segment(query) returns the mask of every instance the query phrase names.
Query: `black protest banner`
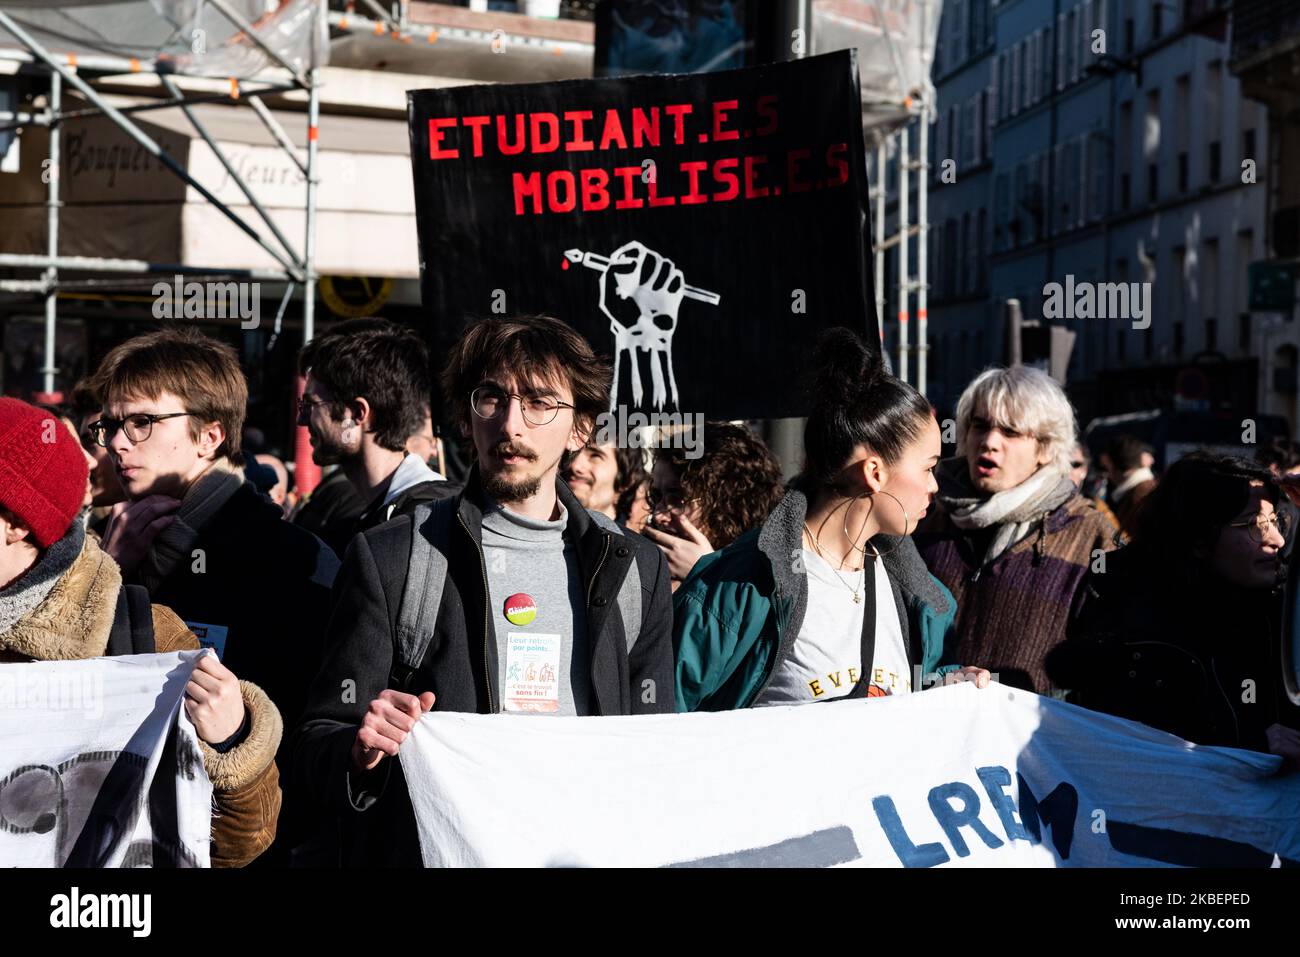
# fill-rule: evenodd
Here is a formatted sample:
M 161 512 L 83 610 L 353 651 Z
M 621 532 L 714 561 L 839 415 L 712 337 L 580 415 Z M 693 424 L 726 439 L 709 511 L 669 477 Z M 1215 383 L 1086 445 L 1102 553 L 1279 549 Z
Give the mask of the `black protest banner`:
M 781 417 L 803 413 L 803 369 L 812 339 L 823 328 L 848 325 L 875 345 L 874 300 L 867 236 L 868 200 L 856 59 L 850 50 L 796 61 L 710 74 L 635 77 L 413 91 L 409 95 L 415 194 L 422 267 L 422 295 L 435 362 L 469 322 L 489 316 L 547 313 L 570 323 L 616 365 L 614 406 L 731 418 Z

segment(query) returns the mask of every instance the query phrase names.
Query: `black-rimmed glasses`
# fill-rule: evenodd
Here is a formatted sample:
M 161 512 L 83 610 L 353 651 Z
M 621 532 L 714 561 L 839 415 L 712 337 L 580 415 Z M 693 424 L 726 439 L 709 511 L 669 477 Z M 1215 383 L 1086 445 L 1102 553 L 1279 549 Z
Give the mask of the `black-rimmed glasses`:
M 157 422 L 172 418 L 192 415 L 187 412 L 163 414 L 136 413 L 121 419 L 107 417 L 103 417 L 87 425 L 87 432 L 96 444 L 106 448 L 119 429 L 124 429 L 128 440 L 134 445 L 146 440 L 150 437 L 153 425 Z

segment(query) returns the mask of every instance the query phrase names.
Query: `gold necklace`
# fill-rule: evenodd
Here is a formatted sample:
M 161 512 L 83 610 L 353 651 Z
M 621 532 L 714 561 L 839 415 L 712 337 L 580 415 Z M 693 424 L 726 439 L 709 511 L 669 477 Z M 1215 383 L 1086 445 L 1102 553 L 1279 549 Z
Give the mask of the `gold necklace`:
M 831 569 L 835 576 L 851 593 L 854 602 L 860 604 L 861 600 L 860 590 L 854 588 L 844 581 L 835 567 L 831 566 L 820 548 L 816 535 L 812 532 L 805 519 L 804 529 L 813 545 L 816 553 Z M 851 569 L 851 571 L 865 571 L 865 565 L 859 569 Z M 861 587 L 865 587 L 865 573 L 864 575 Z M 842 559 L 840 565 L 844 565 Z

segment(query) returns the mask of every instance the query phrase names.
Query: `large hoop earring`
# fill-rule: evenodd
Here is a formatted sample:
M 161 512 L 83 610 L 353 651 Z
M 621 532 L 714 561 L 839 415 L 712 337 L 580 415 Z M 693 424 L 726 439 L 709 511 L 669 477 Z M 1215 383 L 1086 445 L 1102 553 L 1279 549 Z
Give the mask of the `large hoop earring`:
M 876 551 L 874 547 L 875 557 L 883 557 L 898 549 L 901 545 L 902 539 L 908 536 L 907 528 L 910 523 L 910 517 L 899 499 L 891 493 L 881 489 L 880 493 L 888 496 L 898 504 L 904 516 L 904 532 L 902 536 L 899 536 L 899 541 L 894 547 L 883 553 Z M 863 552 L 865 558 L 865 546 Z
M 849 533 L 847 526 L 847 520 L 851 504 L 845 510 L 843 524 L 843 532 L 848 543 L 851 549 L 857 550 L 863 554 L 865 561 L 866 551 L 866 547 L 865 543 L 861 546 L 856 545 L 854 539 Z M 871 492 L 864 492 L 853 498 L 850 502 L 855 502 L 865 496 L 869 501 L 870 506 L 866 517 L 864 518 L 860 532 L 864 529 L 866 524 L 874 510 L 874 500 Z

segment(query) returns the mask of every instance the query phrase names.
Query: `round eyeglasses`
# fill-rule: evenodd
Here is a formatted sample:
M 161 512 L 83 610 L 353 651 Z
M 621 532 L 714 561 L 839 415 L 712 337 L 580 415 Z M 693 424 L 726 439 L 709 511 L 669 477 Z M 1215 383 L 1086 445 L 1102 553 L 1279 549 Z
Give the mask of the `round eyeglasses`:
M 532 426 L 543 426 L 554 420 L 561 408 L 575 408 L 572 404 L 559 401 L 551 396 L 524 396 L 512 393 L 490 386 L 482 386 L 472 391 L 470 398 L 471 409 L 479 418 L 492 419 L 506 412 L 510 399 L 519 399 L 524 421 Z
M 135 413 L 120 419 L 108 417 L 103 417 L 87 425 L 87 431 L 95 443 L 105 448 L 120 429 L 124 429 L 128 440 L 135 445 L 148 439 L 156 422 L 172 418 L 193 415 L 185 412 L 162 414 Z

